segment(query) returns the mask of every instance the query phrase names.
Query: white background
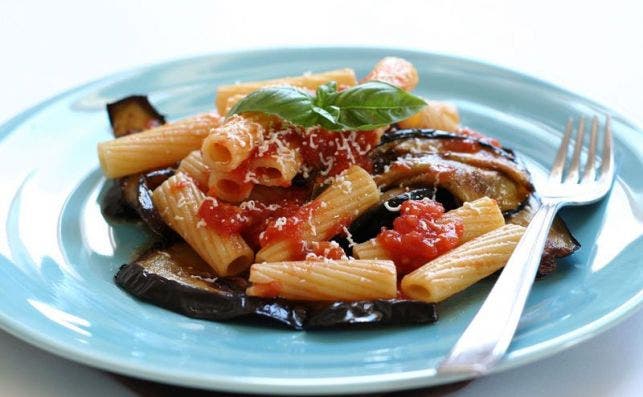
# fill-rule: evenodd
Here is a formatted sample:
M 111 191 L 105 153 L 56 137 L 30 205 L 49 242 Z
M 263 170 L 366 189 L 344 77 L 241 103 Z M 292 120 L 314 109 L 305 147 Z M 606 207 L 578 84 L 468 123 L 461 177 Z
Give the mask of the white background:
M 216 51 L 289 46 L 344 45 L 363 45 L 411 48 L 475 58 L 519 70 L 552 82 L 601 102 L 643 125 L 643 2 L 484 1 L 472 2 L 444 1 L 255 1 L 210 1 L 150 2 L 113 0 L 104 2 L 3 0 L 0 5 L 0 122 L 25 108 L 68 88 L 134 66 Z M 506 395 L 538 396 L 546 394 L 560 396 L 640 396 L 643 392 L 643 311 L 604 334 L 549 359 L 501 374 L 478 380 L 459 390 L 448 393 L 453 396 Z M 134 394 L 108 375 L 67 361 L 37 350 L 0 331 L 0 396 L 105 396 Z

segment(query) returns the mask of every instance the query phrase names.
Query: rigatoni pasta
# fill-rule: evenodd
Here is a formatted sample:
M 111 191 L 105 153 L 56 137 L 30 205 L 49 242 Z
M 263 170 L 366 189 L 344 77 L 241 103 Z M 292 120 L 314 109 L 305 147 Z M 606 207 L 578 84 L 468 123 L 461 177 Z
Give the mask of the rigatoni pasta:
M 199 208 L 206 198 L 196 185 L 192 179 L 179 172 L 161 184 L 153 193 L 153 201 L 160 214 L 167 224 L 192 246 L 201 257 L 213 268 L 217 275 L 222 276 L 235 275 L 247 269 L 253 261 L 253 252 L 240 235 L 231 234 L 222 235 L 204 226 L 197 215 Z
M 286 187 L 290 186 L 292 180 L 299 171 L 302 165 L 303 161 L 298 145 L 287 142 L 279 142 L 274 149 L 267 153 L 258 156 L 249 162 L 249 171 L 259 184 L 266 186 L 279 186 Z
M 182 160 L 179 164 L 177 171 L 182 172 L 190 177 L 194 180 L 201 190 L 206 191 L 208 190 L 209 179 L 211 170 L 204 161 L 200 150 L 195 150 Z
M 98 155 L 101 167 L 105 175 L 109 178 L 116 178 L 144 171 L 171 165 L 180 161 L 192 151 L 201 147 L 203 141 L 210 133 L 214 129 L 221 124 L 221 117 L 215 113 L 208 113 L 191 117 L 172 123 L 167 124 L 139 133 L 128 135 L 98 144 Z
M 428 105 L 419 112 L 407 119 L 403 120 L 398 123 L 401 128 L 419 128 L 434 129 L 452 132 L 457 132 L 459 127 L 460 119 L 457 109 L 452 105 L 447 103 L 436 101 L 428 101 Z
M 279 86 L 291 86 L 304 88 L 314 90 L 321 85 L 328 82 L 335 82 L 341 86 L 352 86 L 357 84 L 355 73 L 351 68 L 340 69 L 317 73 L 310 73 L 299 76 L 253 82 L 248 82 L 222 86 L 218 87 L 216 95 L 216 107 L 221 114 L 225 114 L 229 98 L 234 97 L 239 98 L 252 92 L 264 87 Z
M 209 173 L 208 184 L 208 194 L 232 203 L 238 203 L 248 198 L 253 189 L 254 184 L 244 179 L 244 176 L 234 172 L 228 172 L 212 171 Z
M 219 128 L 215 128 L 211 132 L 203 141 L 201 147 L 203 159 L 208 166 L 214 170 L 225 172 L 231 171 L 238 167 L 246 160 L 250 157 L 254 149 L 263 141 L 264 129 L 262 125 L 249 118 L 235 115 L 226 120 Z
M 262 263 L 255 264 L 251 267 L 249 280 L 253 285 L 247 290 L 248 295 L 276 297 L 298 300 L 337 301 L 352 301 L 376 299 L 388 299 L 395 298 L 397 294 L 397 283 L 395 267 L 392 261 L 339 260 L 318 262 L 310 261 Z
M 386 82 L 399 87 L 407 91 L 413 90 L 417 85 L 419 81 L 419 77 L 417 71 L 413 65 L 409 62 L 407 60 L 395 57 L 385 57 L 376 64 L 372 70 L 362 81 L 372 81 L 374 80 Z
M 490 275 L 501 268 L 506 264 L 524 232 L 525 228 L 517 225 L 505 225 L 470 241 L 450 251 L 402 278 L 401 288 L 403 293 L 411 298 L 429 302 L 439 302 L 461 291 L 478 281 Z

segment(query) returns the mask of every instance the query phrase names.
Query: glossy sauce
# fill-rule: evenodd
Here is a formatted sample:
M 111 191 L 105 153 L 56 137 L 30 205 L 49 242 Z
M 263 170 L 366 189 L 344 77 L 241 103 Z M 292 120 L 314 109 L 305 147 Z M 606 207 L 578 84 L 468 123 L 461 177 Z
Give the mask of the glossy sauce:
M 259 249 L 262 245 L 264 230 L 268 230 L 279 218 L 285 217 L 289 218 L 300 209 L 304 201 L 303 194 L 299 194 L 299 190 L 294 190 L 291 195 L 284 197 L 277 202 L 271 203 L 266 203 L 256 200 L 249 200 L 238 205 L 227 203 L 214 199 L 206 199 L 199 208 L 198 215 L 205 222 L 205 226 L 223 235 L 241 234 L 249 245 L 255 249 Z M 297 232 L 285 230 L 285 235 L 291 234 L 294 239 Z
M 386 249 L 397 267 L 399 274 L 405 274 L 414 270 L 458 245 L 463 233 L 463 223 L 456 220 L 446 222 L 444 221 L 436 222 L 443 216 L 444 208 L 440 203 L 432 200 L 422 199 L 424 200 L 409 200 L 401 204 L 400 215 L 394 220 L 393 229 L 385 229 L 376 237 L 378 242 Z

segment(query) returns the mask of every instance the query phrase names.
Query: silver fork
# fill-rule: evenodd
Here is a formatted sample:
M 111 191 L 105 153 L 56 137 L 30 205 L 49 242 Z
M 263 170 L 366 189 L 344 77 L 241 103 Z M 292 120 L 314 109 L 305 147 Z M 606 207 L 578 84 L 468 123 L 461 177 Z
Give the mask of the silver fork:
M 589 145 L 582 177 L 580 177 L 581 157 L 584 134 L 584 118 L 580 118 L 571 162 L 564 181 L 563 177 L 569 143 L 573 130 L 572 118 L 568 121 L 565 133 L 558 151 L 546 186 L 541 190 L 542 204 L 533 217 L 512 255 L 483 305 L 457 342 L 447 357 L 438 366 L 437 373 L 457 375 L 480 375 L 488 373 L 503 356 L 511 342 L 537 271 L 547 236 L 555 215 L 561 207 L 569 205 L 584 205 L 598 201 L 608 193 L 611 188 L 614 177 L 614 159 L 610 117 L 606 117 L 600 175 L 596 178 L 596 151 L 599 122 L 596 116 L 592 121 Z

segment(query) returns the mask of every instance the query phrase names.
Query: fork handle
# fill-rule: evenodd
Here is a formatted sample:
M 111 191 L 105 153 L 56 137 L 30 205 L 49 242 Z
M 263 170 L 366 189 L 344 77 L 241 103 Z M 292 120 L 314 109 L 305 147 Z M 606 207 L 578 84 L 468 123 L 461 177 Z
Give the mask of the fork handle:
M 447 374 L 457 374 L 480 375 L 488 373 L 491 369 L 503 356 L 511 342 L 541 260 L 542 253 L 550 227 L 559 208 L 559 204 L 543 202 L 542 206 L 537 210 L 509 260 L 484 303 L 472 321 L 461 336 L 447 357 L 439 364 L 437 372 Z

